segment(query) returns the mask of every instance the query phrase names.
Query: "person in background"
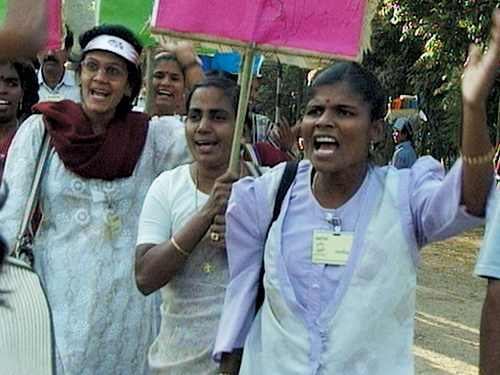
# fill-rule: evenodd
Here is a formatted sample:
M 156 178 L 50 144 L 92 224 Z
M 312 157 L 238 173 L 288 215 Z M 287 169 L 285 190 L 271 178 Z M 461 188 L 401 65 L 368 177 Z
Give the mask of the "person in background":
M 275 148 L 282 154 L 286 154 L 284 160 L 294 160 L 298 155 L 298 150 L 296 144 L 296 135 L 285 116 L 281 115 L 278 122 L 275 124 L 265 115 L 261 113 L 262 108 L 262 104 L 259 100 L 259 93 L 261 85 L 262 76 L 258 75 L 252 78 L 249 100 L 249 116 L 250 121 L 245 128 L 244 137 L 247 143 L 258 144 L 267 144 Z
M 164 116 L 166 115 L 171 116 L 185 113 L 185 103 L 184 99 L 187 92 L 186 78 L 184 69 L 175 54 L 164 52 L 154 55 L 153 62 L 153 75 L 152 79 L 153 93 L 152 107 L 150 111 L 151 115 Z
M 223 220 L 232 183 L 238 176 L 231 172 L 227 172 L 235 126 L 239 89 L 235 82 L 219 76 L 210 76 L 196 83 L 187 100 L 186 135 L 194 162 L 163 173 L 153 182 L 144 202 L 139 223 L 136 257 L 136 279 L 139 289 L 146 295 L 160 289 L 163 298 L 161 331 L 149 351 L 149 363 L 153 374 L 217 375 L 217 364 L 212 361 L 211 356 L 228 277 Z M 241 175 L 249 174 L 248 163 L 242 163 Z
M 14 62 L 7 62 L 5 63 L 0 63 L 0 182 L 2 175 L 3 169 L 9 146 L 19 126 L 31 113 L 31 107 L 38 102 L 38 86 L 36 73 L 32 65 L 28 63 Z
M 389 164 L 399 169 L 404 168 L 410 168 L 414 164 L 417 159 L 416 153 L 412 146 L 413 133 L 412 133 L 410 125 L 407 119 L 399 118 L 394 122 L 392 136 L 396 146 L 391 160 Z
M 284 168 L 279 166 L 255 179 L 247 178 L 234 183 L 226 215 L 226 239 L 230 277 L 213 357 L 220 360 L 220 373 L 245 375 L 332 374 L 370 373 L 400 375 L 414 375 L 413 343 L 415 302 L 419 249 L 429 242 L 445 239 L 463 230 L 483 223 L 487 200 L 493 183 L 492 152 L 486 120 L 486 102 L 497 72 L 500 47 L 500 8 L 493 11 L 492 39 L 484 57 L 477 49 L 472 51 L 462 79 L 462 105 L 463 111 L 461 157 L 447 174 L 438 161 L 429 156 L 420 157 L 411 168 L 377 167 L 370 162 L 370 147 L 384 135 L 386 103 L 381 85 L 373 74 L 355 62 L 342 62 L 326 68 L 316 76 L 308 92 L 301 128 L 308 160 L 300 161 L 295 179 L 284 199 L 279 216 L 268 231 L 274 199 Z M 256 313 L 256 297 L 260 279 L 266 292 L 264 302 Z M 259 279 L 262 268 L 265 276 Z
M 152 116 L 174 116 L 179 119 L 185 114 L 185 98 L 189 90 L 194 84 L 205 76 L 202 67 L 201 62 L 192 44 L 187 42 L 182 42 L 177 44 L 168 45 L 164 46 L 169 50 L 157 53 L 152 59 L 152 74 L 150 94 L 151 98 L 148 104 L 147 112 Z M 146 109 L 139 106 L 135 109 L 142 111 Z
M 73 33 L 66 24 L 66 34 L 64 40 L 64 48 L 60 50 L 50 50 L 42 52 L 38 54 L 38 59 L 40 66 L 38 74 L 39 88 L 39 96 L 41 102 L 48 101 L 60 101 L 65 99 L 73 101 L 77 103 L 81 101 L 80 90 L 75 76 L 75 72 L 66 68 L 66 64 L 70 53 L 74 43 Z
M 184 120 L 182 115 L 185 113 L 185 97 L 190 87 L 199 80 L 203 78 L 204 74 L 198 57 L 194 48 L 191 43 L 183 42 L 168 47 L 170 52 L 161 52 L 155 55 L 152 60 L 152 74 L 150 94 L 151 96 L 151 102 L 148 106 L 148 114 L 152 116 L 152 122 L 161 122 L 166 126 L 179 128 L 182 133 L 184 130 Z M 138 106 L 133 109 L 139 111 L 143 111 L 146 109 Z
M 284 161 L 289 161 L 294 159 L 288 155 L 288 154 L 279 150 L 267 142 L 252 142 L 248 140 L 248 135 L 252 128 L 253 124 L 251 111 L 248 111 L 245 119 L 241 150 L 243 155 L 243 160 L 250 161 L 256 165 L 267 167 L 272 167 Z M 237 76 L 224 70 L 214 69 L 210 69 L 205 72 L 206 77 L 217 77 L 226 79 L 235 83 L 237 82 Z
M 81 52 L 76 71 L 81 89 L 82 103 L 68 100 L 38 103 L 33 107 L 38 114 L 30 117 L 21 125 L 9 149 L 4 176 L 11 193 L 0 213 L 2 229 L 11 250 L 14 246 L 25 207 L 38 153 L 44 133 L 48 133 L 53 149 L 48 158 L 45 172 L 41 179 L 39 205 L 43 217 L 33 242 L 35 269 L 44 285 L 54 319 L 57 370 L 59 375 L 147 374 L 147 351 L 157 332 L 155 300 L 141 295 L 135 285 L 133 277 L 134 252 L 138 220 L 143 200 L 152 181 L 163 171 L 190 161 L 185 135 L 182 130 L 151 122 L 146 114 L 131 112 L 132 104 L 140 89 L 142 78 L 139 64 L 142 45 L 132 32 L 122 26 L 108 25 L 95 27 L 80 35 Z

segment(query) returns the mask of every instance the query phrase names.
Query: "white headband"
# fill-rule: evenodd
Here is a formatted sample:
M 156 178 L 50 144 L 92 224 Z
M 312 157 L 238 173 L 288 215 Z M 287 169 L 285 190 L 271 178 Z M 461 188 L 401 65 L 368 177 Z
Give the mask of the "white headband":
M 109 35 L 99 35 L 90 41 L 87 45 L 82 51 L 85 52 L 92 50 L 102 50 L 111 52 L 116 54 L 122 57 L 131 62 L 137 66 L 139 62 L 139 55 L 132 45 L 126 41 L 118 37 Z

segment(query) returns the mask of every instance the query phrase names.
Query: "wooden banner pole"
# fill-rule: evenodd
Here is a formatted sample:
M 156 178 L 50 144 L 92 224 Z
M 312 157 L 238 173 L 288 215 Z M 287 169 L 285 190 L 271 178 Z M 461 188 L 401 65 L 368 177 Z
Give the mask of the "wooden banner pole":
M 232 146 L 229 166 L 229 170 L 237 174 L 239 173 L 239 165 L 241 144 L 241 140 L 243 133 L 251 85 L 252 72 L 255 58 L 255 44 L 250 44 L 247 48 L 244 58 L 243 68 L 240 74 L 239 80 L 240 86 L 240 91 L 239 102 L 235 127 Z

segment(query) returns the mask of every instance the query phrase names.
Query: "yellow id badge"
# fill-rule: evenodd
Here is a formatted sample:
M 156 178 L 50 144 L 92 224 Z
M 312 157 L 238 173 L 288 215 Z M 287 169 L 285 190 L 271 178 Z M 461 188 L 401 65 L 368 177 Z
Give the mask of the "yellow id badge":
M 49 94 L 48 98 L 47 96 L 47 101 L 60 101 L 64 99 L 61 95 L 57 94 Z
M 113 240 L 115 240 L 122 231 L 122 221 L 120 215 L 114 210 L 108 210 L 107 217 L 107 221 L 108 229 L 110 233 Z
M 354 233 L 348 232 L 336 232 L 324 230 L 313 230 L 312 253 L 312 262 L 317 264 L 340 265 L 346 265 L 351 249 L 354 238 Z

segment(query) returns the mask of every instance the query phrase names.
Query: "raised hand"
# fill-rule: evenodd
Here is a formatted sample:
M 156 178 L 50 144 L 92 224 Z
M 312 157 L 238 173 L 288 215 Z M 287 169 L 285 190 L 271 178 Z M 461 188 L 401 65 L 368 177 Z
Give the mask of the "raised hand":
M 483 55 L 478 45 L 471 45 L 468 58 L 464 65 L 465 67 L 462 77 L 462 99 L 464 104 L 473 105 L 486 103 L 487 98 L 494 80 L 496 72 L 498 71 L 498 59 L 500 52 L 500 9 L 495 8 L 492 14 L 493 24 L 491 30 L 491 38 L 487 50 Z

